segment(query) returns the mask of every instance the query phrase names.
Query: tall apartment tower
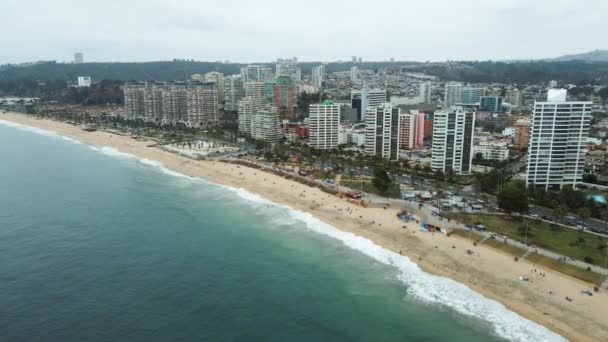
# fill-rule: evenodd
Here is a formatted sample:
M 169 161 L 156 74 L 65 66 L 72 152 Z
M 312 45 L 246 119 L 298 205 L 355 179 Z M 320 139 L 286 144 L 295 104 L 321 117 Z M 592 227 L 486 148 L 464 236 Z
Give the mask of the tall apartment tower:
M 263 65 L 249 65 L 241 68 L 241 75 L 243 82 L 263 82 L 269 80 L 271 77 L 271 70 L 267 67 Z
M 245 96 L 250 97 L 254 102 L 256 109 L 258 110 L 262 109 L 264 102 L 264 82 L 245 82 L 244 84 Z
M 276 81 L 273 89 L 274 101 L 274 105 L 277 107 L 279 115 L 281 119 L 287 119 L 291 120 L 295 119 L 296 113 L 295 114 L 296 98 L 296 88 L 291 77 L 287 76 L 279 76 Z
M 480 102 L 481 98 L 481 97 L 485 95 L 485 88 L 480 87 L 476 87 L 466 86 L 462 88 L 461 101 L 462 105 L 473 105 Z
M 238 111 L 238 101 L 245 96 L 245 92 L 243 83 L 240 75 L 233 75 L 225 78 L 224 83 L 224 100 L 225 102 L 224 107 L 226 111 Z
M 465 111 L 462 107 L 454 107 L 449 110 L 442 110 L 435 112 L 433 122 L 432 169 L 444 172 L 451 172 L 455 174 L 467 174 L 471 172 L 471 167 L 473 155 L 473 147 L 475 120 L 474 113 Z
M 505 98 L 506 102 L 512 105 L 512 107 L 518 107 L 523 106 L 523 93 L 519 90 L 516 88 L 512 88 L 514 89 L 510 89 L 506 90 Z
M 312 70 L 312 84 L 315 88 L 319 89 L 322 88 L 322 83 L 324 79 L 325 73 L 325 66 L 323 65 L 318 65 L 320 66 L 313 67 Z
M 420 84 L 420 96 L 423 101 L 423 103 L 431 103 L 432 82 L 424 82 Z
M 460 83 L 454 82 L 450 82 L 445 84 L 443 107 L 444 109 L 448 109 L 453 106 L 462 102 L 462 91 L 463 85 Z
M 74 63 L 76 64 L 80 64 L 84 63 L 84 56 L 82 52 L 76 52 L 74 55 Z
M 255 101 L 250 97 L 245 97 L 238 101 L 238 130 L 240 133 L 251 134 L 253 133 L 253 120 L 254 116 L 257 111 Z
M 185 122 L 189 119 L 187 118 L 188 104 L 188 85 L 185 83 L 171 83 L 162 88 L 162 94 L 163 116 L 161 122 L 164 124 L 175 125 L 179 122 Z
M 351 74 L 351 82 L 357 82 L 358 78 L 358 67 L 356 66 L 352 66 L 350 70 Z
M 318 149 L 332 149 L 338 147 L 338 133 L 340 121 L 340 105 L 336 104 L 329 100 L 327 100 L 321 104 L 310 104 L 310 115 L 308 119 L 310 131 L 309 144 L 312 147 Z
M 415 110 L 413 110 L 407 113 L 401 113 L 399 117 L 399 145 L 400 149 L 415 149 L 423 147 L 424 143 L 425 118 L 425 114 Z
M 198 128 L 208 128 L 219 125 L 219 111 L 218 92 L 215 84 L 208 83 L 206 84 L 196 84 L 190 85 L 187 94 L 187 122 L 188 126 Z
M 253 117 L 252 130 L 252 135 L 254 139 L 261 140 L 269 142 L 274 142 L 278 141 L 281 137 L 281 132 L 279 116 L 277 112 L 265 110 L 256 112 Z
M 547 102 L 535 102 L 531 123 L 531 127 L 528 150 L 528 157 L 526 177 L 526 186 L 539 186 L 548 189 L 561 188 L 566 185 L 576 186 L 582 179 L 584 168 L 586 151 L 585 147 L 588 136 L 591 118 L 592 102 L 580 101 L 566 101 L 566 89 L 549 89 Z
M 144 83 L 126 83 L 123 88 L 124 98 L 124 113 L 125 117 L 129 120 L 142 119 L 145 117 L 145 100 L 144 102 L 145 94 L 145 90 Z
M 358 121 L 365 121 L 365 115 L 368 108 L 372 107 L 376 107 L 383 106 L 388 100 L 387 91 L 382 89 L 372 89 L 364 88 L 361 90 L 355 90 L 351 91 L 351 106 L 357 110 Z
M 218 72 L 209 72 L 205 74 L 205 82 L 207 83 L 211 83 L 215 84 L 217 89 L 220 108 L 223 108 L 223 104 L 225 99 L 224 88 L 224 76 L 222 73 Z
M 520 150 L 527 149 L 529 141 L 530 129 L 531 122 L 527 119 L 518 119 L 515 124 L 515 129 L 513 143 L 516 148 Z
M 399 118 L 401 111 L 398 107 L 393 107 L 390 103 L 386 103 L 379 107 L 372 107 L 368 108 L 365 118 L 366 125 L 365 134 L 365 153 L 378 156 L 390 160 L 398 160 L 400 151 L 399 144 Z

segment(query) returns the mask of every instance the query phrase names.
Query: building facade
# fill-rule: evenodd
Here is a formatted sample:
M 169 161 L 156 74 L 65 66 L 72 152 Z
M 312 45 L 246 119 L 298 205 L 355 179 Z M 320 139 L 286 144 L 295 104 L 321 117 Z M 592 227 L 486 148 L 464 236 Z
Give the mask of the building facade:
M 481 98 L 485 95 L 485 88 L 467 86 L 462 88 L 461 103 L 464 105 L 474 105 L 480 102 Z
M 584 172 L 585 156 L 587 151 L 585 146 L 588 136 L 591 117 L 592 102 L 582 102 L 566 101 L 565 90 L 549 90 L 548 102 L 536 102 L 534 105 L 528 149 L 528 157 L 526 177 L 526 186 L 538 186 L 547 189 L 561 188 L 567 185 L 575 187 L 581 181 Z
M 365 121 L 365 116 L 367 109 L 375 107 L 384 106 L 388 101 L 388 95 L 386 90 L 380 89 L 372 89 L 364 88 L 360 90 L 351 90 L 351 107 L 357 110 L 358 120 L 361 121 Z
M 244 82 L 244 88 L 245 96 L 250 97 L 254 103 L 257 110 L 259 110 L 263 108 L 265 102 L 264 99 L 264 82 Z
M 526 119 L 521 119 L 516 121 L 515 126 L 515 130 L 514 134 L 513 141 L 515 148 L 520 150 L 527 149 L 529 140 L 530 128 L 531 124 L 530 120 Z
M 323 82 L 325 75 L 325 66 L 323 65 L 318 65 L 320 66 L 313 67 L 312 70 L 311 82 L 314 87 L 318 89 L 322 88 Z
M 432 169 L 444 172 L 451 172 L 455 174 L 467 174 L 471 172 L 471 168 L 473 155 L 473 143 L 474 137 L 475 117 L 474 113 L 466 111 L 461 107 L 455 107 L 449 110 L 443 110 L 435 112 L 433 123 L 432 154 Z
M 310 115 L 308 119 L 310 132 L 309 145 L 314 148 L 319 149 L 332 149 L 338 147 L 338 134 L 340 123 L 340 105 L 328 100 L 321 104 L 310 104 Z
M 276 142 L 281 139 L 281 127 L 278 112 L 264 110 L 256 112 L 253 117 L 252 128 L 252 137 L 255 139 L 264 141 L 269 142 Z
M 448 109 L 452 106 L 462 103 L 462 90 L 463 86 L 461 83 L 453 82 L 449 82 L 445 84 L 444 95 L 443 108 Z
M 244 97 L 245 95 L 244 85 L 240 76 L 241 75 L 232 75 L 225 78 L 224 83 L 224 109 L 227 111 L 238 111 L 238 101 Z
M 486 142 L 474 146 L 474 152 L 475 156 L 480 155 L 483 159 L 488 160 L 501 161 L 508 160 L 509 156 L 509 148 L 507 143 L 501 142 Z
M 500 96 L 482 96 L 479 101 L 480 105 L 479 106 L 479 110 L 483 112 L 502 112 L 503 102 L 503 98 Z
M 400 149 L 415 149 L 423 147 L 424 143 L 425 115 L 426 114 L 413 110 L 408 113 L 401 113 L 399 117 L 399 143 Z
M 365 153 L 390 160 L 398 160 L 400 151 L 399 144 L 399 117 L 401 113 L 400 109 L 387 103 L 379 107 L 368 107 L 365 119 L 366 126 L 365 145 Z
M 276 81 L 273 89 L 274 99 L 274 104 L 278 111 L 280 118 L 283 119 L 294 120 L 296 116 L 296 87 L 292 80 L 290 76 L 279 76 Z
M 257 111 L 256 105 L 252 98 L 248 97 L 245 97 L 238 101 L 238 129 L 239 133 L 247 134 L 252 135 L 253 129 L 253 120 L 254 116 Z

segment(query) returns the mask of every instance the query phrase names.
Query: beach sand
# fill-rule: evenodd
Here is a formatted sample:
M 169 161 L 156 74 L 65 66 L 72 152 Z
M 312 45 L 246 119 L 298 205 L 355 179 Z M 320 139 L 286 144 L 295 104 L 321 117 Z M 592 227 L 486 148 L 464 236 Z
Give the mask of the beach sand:
M 332 195 L 260 170 L 216 161 L 196 161 L 149 146 L 154 142 L 137 141 L 128 137 L 99 131 L 87 132 L 69 124 L 12 113 L 0 113 L 1 119 L 53 131 L 92 145 L 113 147 L 121 151 L 163 163 L 165 167 L 191 176 L 203 178 L 213 182 L 243 189 L 258 194 L 267 199 L 312 214 L 319 219 L 339 229 L 367 238 L 380 245 L 397 253 L 401 252 L 415 262 L 426 272 L 450 278 L 464 284 L 485 296 L 501 303 L 511 310 L 556 332 L 572 341 L 608 341 L 608 295 L 604 289 L 590 297 L 580 294 L 581 290 L 593 289 L 589 284 L 521 260 L 516 262 L 513 257 L 487 246 L 473 246 L 471 242 L 457 237 L 447 237 L 442 234 L 418 232 L 418 224 L 404 222 L 397 219 L 395 214 L 402 208 L 363 208 Z M 532 269 L 546 273 L 546 278 L 530 273 Z M 530 277 L 531 283 L 518 280 L 521 275 Z M 468 248 L 476 253 L 472 257 L 465 253 Z M 565 301 L 566 296 L 573 298 L 572 302 Z

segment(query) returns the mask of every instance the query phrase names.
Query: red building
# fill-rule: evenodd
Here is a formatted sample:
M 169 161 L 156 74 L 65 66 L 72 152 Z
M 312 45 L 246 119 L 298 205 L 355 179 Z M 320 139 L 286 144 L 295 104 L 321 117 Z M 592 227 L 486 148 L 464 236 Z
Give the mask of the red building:
M 295 119 L 296 115 L 295 111 L 296 103 L 296 88 L 290 76 L 279 76 L 273 88 L 274 102 L 275 105 L 279 114 L 280 119 L 287 119 L 291 120 Z

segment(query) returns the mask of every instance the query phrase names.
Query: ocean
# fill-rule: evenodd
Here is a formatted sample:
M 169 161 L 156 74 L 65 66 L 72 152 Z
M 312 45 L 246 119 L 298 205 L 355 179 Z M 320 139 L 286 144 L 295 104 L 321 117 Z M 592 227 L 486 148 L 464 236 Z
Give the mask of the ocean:
M 0 341 L 504 341 L 561 341 L 559 336 L 451 280 L 424 273 L 408 259 L 381 248 L 370 241 L 336 229 L 306 214 L 268 201 L 252 193 L 192 178 L 164 168 L 160 163 L 126 154 L 107 147 L 90 146 L 57 134 L 0 120 Z

